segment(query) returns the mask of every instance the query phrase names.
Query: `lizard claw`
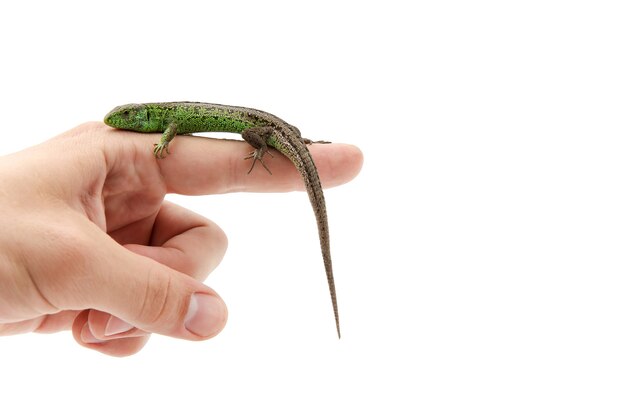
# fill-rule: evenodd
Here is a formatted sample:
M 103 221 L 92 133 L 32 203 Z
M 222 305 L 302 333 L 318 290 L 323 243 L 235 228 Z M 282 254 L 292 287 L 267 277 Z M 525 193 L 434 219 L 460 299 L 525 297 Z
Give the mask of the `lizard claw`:
M 273 156 L 269 151 L 261 149 L 257 149 L 253 151 L 248 155 L 248 156 L 244 158 L 244 160 L 253 159 L 253 162 L 247 174 L 251 173 L 255 165 L 257 160 L 258 160 L 269 174 L 272 175 L 272 173 L 271 172 L 262 159 L 265 153 L 269 154 L 272 158 Z
M 164 151 L 168 154 L 170 154 L 168 143 L 160 143 L 158 144 L 154 144 L 153 154 L 154 154 L 157 159 L 163 159 L 165 158 Z

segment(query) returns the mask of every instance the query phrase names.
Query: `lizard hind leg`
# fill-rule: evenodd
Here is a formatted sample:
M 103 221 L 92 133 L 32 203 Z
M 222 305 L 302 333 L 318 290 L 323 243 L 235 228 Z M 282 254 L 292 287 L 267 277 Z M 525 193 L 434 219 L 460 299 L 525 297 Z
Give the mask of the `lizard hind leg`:
M 241 135 L 243 139 L 255 149 L 244 160 L 253 159 L 253 162 L 248 172 L 248 175 L 253 169 L 258 159 L 266 170 L 271 176 L 271 172 L 264 162 L 263 157 L 266 153 L 273 157 L 273 156 L 268 149 L 267 141 L 273 132 L 273 128 L 266 126 L 261 127 L 254 127 L 244 130 Z
M 315 144 L 313 143 L 324 144 L 329 144 L 333 142 L 323 140 L 319 140 L 315 141 L 310 139 L 304 138 L 300 138 L 302 142 L 306 145 Z
M 250 168 L 247 173 L 247 175 L 251 173 L 255 165 L 257 160 L 261 162 L 262 165 L 269 174 L 272 175 L 272 173 L 271 172 L 262 159 L 265 153 L 266 153 L 273 157 L 273 155 L 268 151 L 267 147 L 250 152 L 248 156 L 244 158 L 244 160 L 253 159 L 253 162 Z

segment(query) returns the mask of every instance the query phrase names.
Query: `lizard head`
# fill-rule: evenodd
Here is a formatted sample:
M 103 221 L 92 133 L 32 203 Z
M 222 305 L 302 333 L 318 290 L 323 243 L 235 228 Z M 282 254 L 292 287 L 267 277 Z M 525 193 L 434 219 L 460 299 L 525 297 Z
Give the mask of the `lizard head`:
M 143 104 L 127 104 L 116 107 L 107 114 L 104 119 L 104 123 L 112 127 L 120 129 L 131 130 L 141 132 L 146 132 L 151 131 L 151 126 L 148 107 Z

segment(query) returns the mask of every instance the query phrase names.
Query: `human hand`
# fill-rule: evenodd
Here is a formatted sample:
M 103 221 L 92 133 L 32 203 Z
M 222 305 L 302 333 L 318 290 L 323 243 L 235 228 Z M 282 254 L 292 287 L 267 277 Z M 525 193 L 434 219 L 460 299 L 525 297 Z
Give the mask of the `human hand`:
M 146 343 L 151 332 L 189 340 L 204 340 L 215 336 L 225 326 L 227 311 L 224 302 L 214 291 L 200 282 L 219 264 L 226 250 L 227 240 L 220 228 L 210 221 L 177 205 L 163 200 L 166 193 L 194 195 L 246 191 L 286 191 L 303 188 L 299 174 L 285 157 L 272 159 L 272 176 L 246 175 L 248 165 L 243 159 L 248 145 L 242 142 L 178 137 L 174 151 L 166 159 L 156 160 L 150 150 L 150 144 L 156 142 L 159 136 L 113 130 L 99 122 L 85 124 L 37 146 L 0 158 L 0 335 L 30 332 L 54 332 L 71 328 L 75 339 L 81 345 L 110 355 L 123 356 L 138 352 Z M 325 187 L 345 183 L 358 174 L 363 156 L 355 146 L 334 144 L 310 147 Z

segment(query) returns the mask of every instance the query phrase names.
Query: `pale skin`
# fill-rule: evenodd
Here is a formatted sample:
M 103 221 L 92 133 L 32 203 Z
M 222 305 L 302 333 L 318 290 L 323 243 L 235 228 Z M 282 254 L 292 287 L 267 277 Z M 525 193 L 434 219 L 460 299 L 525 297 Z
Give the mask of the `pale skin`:
M 17 153 L 0 157 L 0 315 L 0 335 L 34 332 L 48 333 L 71 329 L 75 340 L 82 346 L 115 356 L 137 354 L 152 333 L 190 340 L 205 340 L 219 334 L 227 320 L 227 308 L 217 292 L 201 283 L 223 258 L 227 245 L 226 235 L 214 222 L 163 199 L 166 193 L 197 195 L 237 192 L 279 192 L 303 189 L 302 180 L 290 161 L 278 156 L 266 162 L 271 165 L 272 175 L 256 170 L 248 175 L 249 162 L 243 159 L 251 148 L 243 142 L 179 137 L 171 155 L 164 159 L 155 159 L 151 149 L 161 136 L 116 130 L 92 121 L 41 144 Z M 360 150 L 352 145 L 326 144 L 310 146 L 323 186 L 330 187 L 348 182 L 358 174 L 363 160 Z M 301 221 L 312 221 L 313 213 L 303 213 Z

